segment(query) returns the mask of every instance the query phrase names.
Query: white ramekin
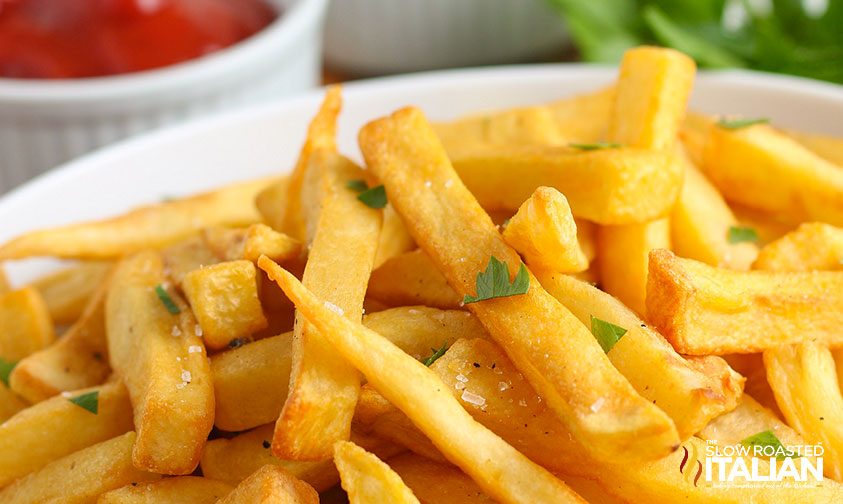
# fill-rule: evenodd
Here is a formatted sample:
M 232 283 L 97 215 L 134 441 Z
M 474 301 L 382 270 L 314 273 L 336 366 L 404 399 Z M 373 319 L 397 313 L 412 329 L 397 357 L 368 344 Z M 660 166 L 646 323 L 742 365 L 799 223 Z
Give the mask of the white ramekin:
M 360 76 L 436 69 L 441 68 L 524 62 L 558 56 L 566 45 L 568 39 L 559 14 L 552 9 L 546 0 L 335 0 L 330 4 L 325 31 L 325 60 L 330 67 Z
M 28 179 L 61 163 L 116 140 L 178 120 L 234 106 L 302 91 L 318 85 L 321 73 L 321 31 L 328 0 L 271 0 L 283 8 L 283 15 L 260 33 L 227 49 L 200 59 L 148 72 L 109 77 L 60 81 L 0 79 L 0 194 Z

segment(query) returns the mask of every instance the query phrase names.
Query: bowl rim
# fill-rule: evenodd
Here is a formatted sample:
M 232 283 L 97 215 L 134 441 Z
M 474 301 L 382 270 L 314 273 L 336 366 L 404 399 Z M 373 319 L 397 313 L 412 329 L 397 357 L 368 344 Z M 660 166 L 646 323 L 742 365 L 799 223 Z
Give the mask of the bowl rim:
M 173 93 L 179 90 L 190 91 L 200 84 L 218 86 L 227 81 L 232 67 L 245 65 L 260 69 L 259 62 L 278 47 L 289 47 L 306 34 L 310 27 L 315 24 L 320 26 L 327 11 L 328 0 L 294 0 L 293 4 L 269 25 L 257 33 L 227 48 L 205 56 L 176 64 L 140 72 L 80 79 L 53 80 L 0 78 L 0 106 L 18 109 L 28 107 L 88 104 L 106 102 L 118 102 L 165 93 Z M 252 74 L 238 72 L 237 78 Z

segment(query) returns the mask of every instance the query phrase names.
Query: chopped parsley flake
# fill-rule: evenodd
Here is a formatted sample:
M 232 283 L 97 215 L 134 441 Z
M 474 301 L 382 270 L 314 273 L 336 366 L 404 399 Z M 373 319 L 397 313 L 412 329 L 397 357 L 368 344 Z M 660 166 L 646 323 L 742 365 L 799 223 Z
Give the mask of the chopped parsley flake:
M 526 294 L 529 288 L 529 275 L 525 266 L 522 262 L 514 280 L 510 283 L 510 275 L 507 263 L 499 260 L 495 257 L 491 256 L 485 271 L 478 273 L 476 277 L 476 296 L 466 295 L 462 303 L 466 304 L 496 298 Z
M 589 151 L 605 149 L 614 149 L 622 147 L 621 144 L 610 142 L 597 142 L 593 143 L 573 143 L 569 144 L 570 147 L 581 150 L 585 151 Z
M 786 449 L 781 442 L 772 431 L 767 430 L 748 437 L 741 441 L 741 444 L 751 447 L 755 446 L 759 446 L 763 448 L 771 447 L 773 448 L 778 459 L 791 458 L 797 456 L 794 452 Z
M 96 415 L 98 412 L 98 397 L 99 391 L 94 391 L 67 399 L 72 403 Z
M 364 191 L 356 198 L 371 208 L 376 209 L 381 209 L 385 207 L 387 203 L 387 198 L 384 186 L 380 185 Z
M 448 348 L 447 341 L 439 349 L 435 349 L 431 348 L 432 355 L 424 360 L 423 363 L 425 366 L 429 367 L 437 360 L 444 355 Z
M 730 130 L 736 130 L 759 124 L 767 124 L 771 121 L 767 118 L 743 118 L 733 119 L 721 118 L 717 124 L 719 127 Z
M 627 330 L 604 320 L 591 316 L 591 331 L 604 351 L 604 352 L 608 353 L 614 346 L 627 332 Z
M 173 300 L 163 285 L 160 284 L 155 287 L 155 291 L 158 297 L 167 310 L 170 314 L 175 315 L 179 314 L 181 311 L 177 304 Z
M 367 190 L 368 186 L 365 180 L 361 179 L 357 179 L 355 180 L 351 180 L 346 183 L 346 187 L 351 190 L 360 193 Z
M 758 242 L 759 237 L 755 229 L 749 227 L 731 226 L 728 231 L 727 239 L 730 244 L 735 244 L 745 242 Z
M 11 373 L 17 365 L 18 361 L 8 361 L 0 357 L 0 380 L 7 386 L 9 386 L 9 378 Z

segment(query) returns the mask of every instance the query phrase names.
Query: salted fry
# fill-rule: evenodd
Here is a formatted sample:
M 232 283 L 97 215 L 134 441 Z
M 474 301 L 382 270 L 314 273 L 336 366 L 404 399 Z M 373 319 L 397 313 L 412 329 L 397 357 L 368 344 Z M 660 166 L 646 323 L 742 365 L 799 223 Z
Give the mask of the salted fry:
M 329 151 L 313 151 L 309 169 L 319 175 L 320 211 L 302 281 L 332 304 L 338 312 L 352 320 L 359 321 L 362 315 L 362 306 L 377 247 L 381 223 L 381 214 L 358 200 L 356 194 L 347 187 L 348 182 L 360 178 L 361 170 L 349 160 Z M 355 404 L 359 393 L 360 374 L 337 354 L 324 335 L 305 320 L 300 320 L 294 328 L 293 360 L 290 381 L 291 387 L 276 427 L 272 451 L 278 456 L 299 460 L 318 460 L 332 457 L 334 441 L 348 439 Z
M 188 198 L 138 208 L 120 216 L 99 221 L 70 225 L 27 233 L 0 246 L 0 260 L 19 259 L 35 256 L 51 256 L 70 259 L 115 259 L 139 250 L 167 245 L 209 226 L 244 226 L 259 221 L 260 217 L 254 206 L 254 196 L 274 180 L 262 179 L 255 181 L 240 183 Z
M 758 254 L 758 249 L 755 243 L 746 241 L 733 243 L 729 240 L 729 229 L 740 225 L 734 214 L 717 190 L 690 160 L 685 149 L 680 147 L 677 151 L 676 158 L 685 168 L 685 180 L 681 194 L 670 215 L 671 243 L 678 256 L 698 260 L 709 265 L 747 271 Z
M 273 504 L 277 503 L 292 504 L 319 504 L 319 497 L 315 490 L 305 482 L 301 481 L 278 465 L 267 465 L 262 467 L 238 485 L 235 489 L 222 499 L 217 502 L 221 504 Z
M 760 124 L 738 129 L 727 129 L 713 123 L 708 129 L 701 168 L 727 199 L 737 202 L 752 208 L 790 217 L 799 221 L 818 221 L 843 227 L 843 170 L 813 153 L 793 140 L 765 125 Z
M 577 229 L 566 198 L 554 188 L 539 187 L 510 220 L 504 229 L 503 236 L 505 241 L 523 256 L 528 265 L 565 273 L 581 272 L 588 268 L 588 261 L 577 240 Z
M 59 502 L 69 504 L 92 503 L 102 493 L 133 483 L 139 483 L 158 480 L 162 476 L 137 469 L 132 462 L 132 447 L 136 437 L 134 432 L 128 432 L 122 435 L 81 450 L 52 462 L 38 471 L 16 481 L 0 491 L 0 502 L 11 504 L 41 504 L 49 502 Z
M 341 477 L 342 488 L 347 492 L 350 504 L 364 504 L 372 502 L 387 502 L 399 504 L 419 504 L 412 491 L 390 467 L 372 454 L 350 442 L 340 441 L 335 446 L 334 460 Z
M 105 300 L 110 282 L 106 279 L 99 284 L 89 298 L 86 307 L 75 323 L 53 344 L 26 357 L 18 362 L 11 374 L 9 382 L 15 393 L 34 404 L 62 392 L 83 389 L 103 383 L 111 372 L 108 360 L 108 353 L 105 330 Z
M 738 353 L 750 353 L 808 340 L 834 345 L 843 344 L 843 333 L 839 329 L 843 323 L 843 276 L 836 272 L 777 273 L 769 272 L 739 272 L 716 268 L 691 260 L 678 258 L 668 251 L 656 250 L 651 253 L 647 298 L 648 320 L 658 328 L 680 353 L 695 355 Z M 811 328 L 809 335 L 804 332 L 805 326 Z
M 443 502 L 454 504 L 494 504 L 493 500 L 482 492 L 479 486 L 457 468 L 449 464 L 435 462 L 420 456 L 412 454 L 403 454 L 388 460 L 389 465 L 412 490 L 415 495 L 422 504 L 433 504 Z
M 786 446 L 805 444 L 805 440 L 799 433 L 785 423 L 772 411 L 760 404 L 748 394 L 744 394 L 735 409 L 716 418 L 700 431 L 699 436 L 704 439 L 716 441 L 722 444 L 736 444 L 754 434 L 765 431 L 770 431 Z
M 193 476 L 180 476 L 142 484 L 135 483 L 107 492 L 99 497 L 96 504 L 144 504 L 148 503 L 165 504 L 214 504 L 220 499 L 228 494 L 233 488 L 230 484 L 201 477 Z
M 214 419 L 213 385 L 209 365 L 202 342 L 195 334 L 196 321 L 183 301 L 174 292 L 164 289 L 165 280 L 163 262 L 159 252 L 145 251 L 128 257 L 119 263 L 112 279 L 106 302 L 106 322 L 109 356 L 112 367 L 127 387 L 133 408 L 137 437 L 132 458 L 136 467 L 164 474 L 189 474 L 195 469 Z
M 466 151 L 450 158 L 456 171 L 452 179 L 458 176 L 483 207 L 489 210 L 509 210 L 514 212 L 540 186 L 553 187 L 566 195 L 575 216 L 606 225 L 628 224 L 648 221 L 667 214 L 681 191 L 682 168 L 668 155 L 643 149 L 629 148 L 600 149 L 587 151 L 565 146 L 539 146 L 505 147 L 491 146 Z M 435 186 L 437 191 L 441 191 L 443 186 Z
M 333 344 L 337 351 L 365 375 L 369 383 L 413 420 L 449 460 L 459 466 L 477 482 L 486 493 L 502 502 L 582 502 L 580 498 L 552 475 L 531 462 L 519 452 L 473 420 L 452 396 L 445 390 L 440 380 L 426 367 L 374 332 L 339 315 L 328 308 L 290 274 L 269 260 L 261 258 L 259 264 L 293 301 L 299 310 Z M 417 397 L 426 397 L 427 401 L 417 401 Z
M 795 230 L 780 238 L 766 245 L 760 252 L 757 259 L 753 265 L 753 269 L 776 271 L 796 271 L 829 270 L 843 269 L 843 229 L 821 223 L 804 223 Z
M 254 262 L 262 255 L 266 255 L 276 261 L 281 262 L 296 258 L 301 252 L 301 243 L 285 234 L 275 231 L 270 227 L 264 224 L 254 224 L 246 228 L 228 228 L 216 227 L 205 229 L 202 234 L 204 241 L 219 258 L 226 261 L 246 260 Z
M 487 329 L 492 337 L 502 345 L 530 382 L 534 384 L 568 428 L 595 456 L 609 458 L 653 458 L 669 453 L 679 442 L 673 422 L 657 407 L 637 394 L 630 384 L 612 365 L 595 339 L 579 321 L 531 277 L 527 293 L 467 305 Z M 512 272 L 519 271 L 520 258 L 503 240 L 487 215 L 468 191 L 450 165 L 441 146 L 420 110 L 409 108 L 369 124 L 361 130 L 360 145 L 369 167 L 385 185 L 390 200 L 404 219 L 410 233 L 457 292 L 463 296 L 476 295 L 476 276 L 495 258 L 506 262 Z M 591 408 L 596 402 L 610 402 L 613 409 Z
M 225 347 L 233 340 L 245 338 L 266 327 L 268 323 L 258 296 L 258 274 L 253 262 L 246 260 L 235 260 L 207 266 L 194 270 L 185 276 L 182 286 L 184 293 L 201 328 L 205 345 L 211 349 L 220 349 Z
M 57 272 L 38 279 L 31 284 L 41 293 L 48 308 L 53 324 L 71 324 L 79 318 L 87 305 L 90 298 L 106 278 L 111 270 L 112 264 L 105 262 L 86 262 Z
M 41 294 L 33 287 L 26 287 L 0 295 L 0 358 L 8 361 L 15 362 L 34 352 L 46 347 L 55 340 L 55 331 L 50 317 L 48 308 Z
M 670 416 L 675 423 L 681 439 L 685 439 L 696 433 L 714 418 L 736 407 L 741 396 L 743 378 L 732 370 L 722 359 L 712 356 L 685 358 L 676 353 L 662 335 L 647 325 L 634 313 L 615 298 L 591 285 L 568 276 L 551 272 L 536 271 L 537 277 L 545 289 L 572 312 L 583 324 L 590 325 L 592 316 L 623 328 L 626 332 L 607 354 L 612 363 L 630 382 L 641 395 L 658 406 Z
M 447 281 L 428 258 L 424 251 L 418 249 L 411 252 L 407 252 L 390 259 L 373 271 L 369 283 L 367 294 L 370 298 L 380 301 L 389 306 L 408 306 L 419 305 L 445 309 L 454 309 L 459 307 L 461 299 L 453 289 L 448 285 Z

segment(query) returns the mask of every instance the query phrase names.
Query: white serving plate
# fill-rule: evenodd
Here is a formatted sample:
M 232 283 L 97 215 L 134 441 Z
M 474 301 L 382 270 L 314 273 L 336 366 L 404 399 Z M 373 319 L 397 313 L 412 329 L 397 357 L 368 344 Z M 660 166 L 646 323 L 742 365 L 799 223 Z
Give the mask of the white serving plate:
M 230 182 L 288 171 L 295 160 L 308 122 L 321 100 L 321 91 L 181 125 L 132 139 L 81 158 L 40 177 L 0 198 L 0 240 L 5 241 L 27 230 L 114 215 L 137 205 L 208 189 Z M 360 125 L 410 103 L 422 107 L 432 119 L 449 119 L 467 113 L 545 102 L 594 89 L 614 81 L 616 69 L 577 65 L 543 65 L 448 71 L 362 81 L 345 86 L 345 106 L 340 123 L 339 142 L 342 152 L 359 159 L 356 137 Z M 843 136 L 843 87 L 803 79 L 740 71 L 702 74 L 698 77 L 691 106 L 701 112 L 739 114 L 751 117 L 769 117 L 776 125 Z M 41 259 L 9 263 L 5 266 L 13 282 L 20 284 L 56 265 L 53 261 Z

